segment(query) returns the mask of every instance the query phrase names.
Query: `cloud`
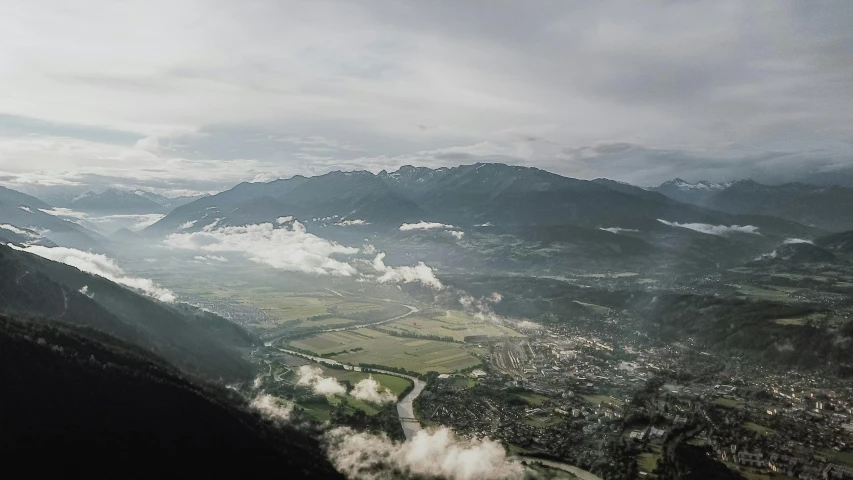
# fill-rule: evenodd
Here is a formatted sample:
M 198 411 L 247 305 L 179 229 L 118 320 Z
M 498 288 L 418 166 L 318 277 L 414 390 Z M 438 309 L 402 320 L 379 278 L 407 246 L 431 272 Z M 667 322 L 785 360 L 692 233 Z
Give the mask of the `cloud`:
M 356 480 L 374 480 L 441 477 L 451 480 L 506 480 L 523 478 L 524 470 L 520 463 L 508 459 L 502 444 L 486 439 L 460 439 L 450 429 L 422 430 L 416 433 L 412 439 L 404 442 L 393 442 L 384 435 L 357 432 L 347 427 L 340 427 L 329 431 L 325 435 L 329 458 L 338 470 L 349 478 Z
M 292 413 L 293 405 L 289 403 L 282 405 L 280 400 L 278 398 L 268 394 L 261 394 L 254 398 L 250 404 L 254 408 L 264 414 L 274 419 L 282 421 L 288 421 Z
M 365 239 L 366 243 L 364 244 L 362 248 L 362 252 L 367 255 L 371 255 L 376 254 L 377 250 L 373 244 L 367 243 L 367 239 Z
M 323 372 L 321 368 L 308 365 L 303 365 L 298 368 L 296 373 L 298 377 L 297 385 L 310 387 L 315 394 L 322 395 L 342 395 L 346 394 L 346 389 L 338 380 L 333 377 L 326 377 L 322 375 Z
M 15 249 L 35 254 L 44 258 L 75 267 L 82 271 L 103 277 L 109 280 L 140 292 L 163 302 L 175 302 L 176 296 L 171 290 L 161 287 L 151 280 L 144 278 L 127 276 L 114 260 L 104 255 L 85 252 L 76 249 L 63 247 L 48 247 L 33 245 L 34 246 L 17 247 L 10 245 Z
M 40 235 L 32 231 L 26 230 L 21 229 L 12 225 L 6 224 L 0 224 L 0 229 L 4 229 L 12 232 L 18 235 L 29 238 L 34 240 L 42 237 Z
M 375 270 L 381 274 L 376 280 L 380 283 L 412 283 L 416 282 L 437 290 L 443 289 L 443 285 L 435 275 L 434 269 L 428 266 L 421 260 L 414 266 L 389 267 L 384 263 L 385 253 L 378 253 L 372 263 Z
M 457 231 L 451 230 L 447 233 L 449 233 L 455 238 L 458 240 L 460 240 L 464 237 L 465 233 L 461 231 Z
M 365 225 L 369 225 L 369 223 L 361 219 L 355 219 L 353 220 L 344 220 L 340 222 L 335 223 L 335 225 L 340 226 L 350 226 Z
M 227 258 L 222 256 L 212 255 L 202 255 L 192 257 L 194 260 L 203 263 L 208 263 L 208 264 L 217 262 L 220 263 L 224 263 L 228 262 Z
M 503 297 L 499 292 L 494 292 L 489 296 L 488 300 L 493 303 L 499 303 L 502 301 Z
M 325 275 L 352 276 L 358 273 L 355 268 L 345 262 L 334 259 L 332 255 L 353 255 L 359 252 L 358 248 L 347 247 L 310 234 L 300 222 L 294 220 L 290 226 L 275 227 L 270 223 L 239 226 L 220 227 L 207 232 L 177 233 L 169 235 L 163 242 L 166 247 L 171 248 L 219 253 L 230 252 L 243 254 L 252 261 L 273 267 L 277 269 Z
M 743 226 L 735 225 L 730 226 L 720 225 L 714 225 L 699 223 L 685 223 L 669 222 L 658 218 L 659 222 L 669 226 L 690 229 L 705 234 L 721 236 L 730 234 L 731 233 L 742 233 L 760 235 L 757 227 L 750 225 Z
M 598 228 L 601 230 L 616 234 L 619 234 L 623 232 L 639 232 L 639 230 L 635 229 L 624 228 L 616 227 L 610 227 L 608 228 Z
M 397 402 L 397 398 L 389 389 L 385 388 L 380 391 L 381 385 L 371 376 L 358 382 L 349 393 L 354 398 L 368 402 L 379 404 L 393 403 Z
M 540 324 L 527 320 L 522 321 L 518 322 L 514 325 L 519 329 L 534 330 L 540 330 L 543 328 Z
M 191 220 L 181 224 L 181 225 L 176 229 L 180 231 L 182 230 L 186 230 L 194 226 L 197 221 L 198 220 Z
M 415 224 L 403 223 L 399 228 L 399 230 L 404 231 L 422 230 L 443 229 L 449 229 L 456 228 L 452 225 L 445 224 L 434 222 L 428 222 L 422 221 Z
M 783 244 L 801 244 L 799 243 L 813 244 L 813 241 L 805 239 L 797 238 L 789 238 L 784 240 Z
M 284 217 L 279 217 L 276 219 L 276 223 L 280 225 L 284 224 L 285 223 L 293 221 L 294 217 L 292 216 L 282 216 Z

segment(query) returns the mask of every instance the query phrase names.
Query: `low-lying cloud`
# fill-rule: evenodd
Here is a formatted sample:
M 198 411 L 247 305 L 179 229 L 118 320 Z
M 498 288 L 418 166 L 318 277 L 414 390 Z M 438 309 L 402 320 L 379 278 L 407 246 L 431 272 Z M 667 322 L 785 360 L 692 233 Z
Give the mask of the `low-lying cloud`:
M 223 227 L 207 231 L 171 234 L 162 243 L 170 248 L 220 253 L 230 252 L 243 254 L 252 261 L 270 266 L 277 269 L 325 275 L 352 276 L 357 274 L 356 269 L 347 263 L 333 258 L 332 255 L 353 255 L 359 252 L 358 248 L 347 247 L 321 238 L 307 232 L 305 227 L 299 221 L 293 220 L 291 224 L 275 228 L 272 223 Z
M 805 239 L 797 238 L 789 238 L 783 241 L 784 244 L 799 244 L 804 243 L 809 244 L 813 244 L 813 241 Z
M 384 435 L 357 432 L 348 427 L 340 427 L 329 431 L 325 436 L 329 457 L 336 468 L 350 479 L 363 480 L 374 480 L 439 477 L 454 480 L 501 480 L 520 479 L 524 477 L 524 469 L 521 464 L 507 458 L 503 445 L 488 439 L 460 439 L 449 429 L 423 430 L 416 433 L 412 439 L 404 442 L 394 442 Z
M 421 222 L 409 224 L 410 223 L 403 223 L 399 228 L 400 231 L 427 230 L 440 229 L 451 229 L 456 228 L 452 225 L 439 223 L 437 222 L 429 222 L 421 221 Z
M 380 283 L 420 283 L 436 290 L 440 290 L 444 288 L 442 284 L 436 276 L 433 268 L 420 261 L 414 266 L 389 267 L 384 263 L 385 253 L 378 253 L 372 263 L 375 270 L 381 274 L 376 280 Z
M 311 388 L 314 393 L 320 395 L 342 395 L 346 394 L 346 388 L 336 379 L 332 377 L 325 377 L 321 368 L 308 365 L 303 365 L 296 371 L 298 378 L 297 385 Z
M 289 403 L 282 405 L 280 400 L 278 398 L 268 394 L 260 394 L 251 402 L 251 406 L 262 413 L 274 419 L 282 421 L 289 421 L 293 409 L 293 405 Z
M 626 228 L 614 227 L 610 227 L 606 228 L 599 228 L 600 230 L 605 231 L 616 234 L 619 234 L 625 232 L 639 232 L 639 230 L 635 229 Z
M 352 226 L 369 225 L 369 223 L 364 220 L 360 219 L 356 219 L 352 220 L 343 220 L 334 224 L 334 225 L 339 226 Z
M 62 247 L 48 247 L 36 245 L 20 247 L 9 245 L 13 248 L 40 256 L 44 258 L 75 267 L 82 271 L 103 277 L 113 282 L 133 289 L 164 302 L 173 302 L 177 298 L 171 290 L 158 286 L 154 281 L 144 278 L 127 276 L 114 260 L 104 255 L 86 252 L 72 248 Z
M 360 400 L 377 404 L 382 404 L 393 403 L 397 401 L 397 397 L 387 388 L 382 388 L 378 381 L 371 376 L 369 378 L 358 381 L 350 392 L 351 396 Z
M 741 226 L 737 225 L 728 226 L 724 225 L 715 225 L 700 223 L 685 223 L 669 222 L 665 220 L 658 219 L 659 222 L 669 226 L 690 229 L 705 234 L 721 236 L 727 235 L 731 233 L 742 233 L 760 235 L 758 231 L 758 227 L 750 225 Z

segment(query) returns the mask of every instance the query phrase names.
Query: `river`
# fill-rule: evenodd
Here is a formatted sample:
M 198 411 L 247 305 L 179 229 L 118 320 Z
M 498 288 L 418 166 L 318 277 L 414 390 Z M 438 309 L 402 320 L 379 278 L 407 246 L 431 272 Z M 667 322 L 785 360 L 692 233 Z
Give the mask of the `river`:
M 423 391 L 426 384 L 418 378 L 396 372 L 379 369 L 371 368 L 372 372 L 380 373 L 410 379 L 413 383 L 413 389 L 401 400 L 397 404 L 397 412 L 404 432 L 407 439 L 411 439 L 417 431 L 422 429 L 421 425 L 415 418 L 413 408 L 413 402 Z M 275 348 L 280 351 L 288 354 L 307 359 L 320 363 L 333 366 L 341 366 L 347 370 L 362 371 L 361 367 L 354 366 L 342 363 L 331 359 L 309 355 L 295 351 L 271 346 L 272 342 L 266 342 L 264 346 Z

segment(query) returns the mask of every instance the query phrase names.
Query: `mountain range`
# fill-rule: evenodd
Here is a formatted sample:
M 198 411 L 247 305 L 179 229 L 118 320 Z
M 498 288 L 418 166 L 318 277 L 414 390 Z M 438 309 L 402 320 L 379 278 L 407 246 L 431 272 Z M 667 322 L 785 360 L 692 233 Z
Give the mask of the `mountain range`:
M 853 229 L 853 188 L 838 186 L 818 186 L 801 183 L 790 183 L 779 185 L 766 185 L 750 180 L 742 180 L 724 184 L 708 182 L 690 183 L 680 179 L 674 179 L 652 189 L 678 201 L 733 214 L 769 215 L 829 231 L 841 231 Z

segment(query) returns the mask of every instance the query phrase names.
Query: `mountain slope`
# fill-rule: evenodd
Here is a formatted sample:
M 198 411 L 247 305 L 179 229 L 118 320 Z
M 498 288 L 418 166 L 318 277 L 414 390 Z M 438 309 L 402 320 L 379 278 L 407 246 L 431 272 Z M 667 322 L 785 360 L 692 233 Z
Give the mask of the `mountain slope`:
M 6 188 L 0 187 L 0 224 L 8 225 L 35 233 L 37 236 L 26 235 L 27 239 L 21 243 L 47 244 L 55 244 L 83 250 L 93 250 L 101 252 L 106 250 L 107 239 L 98 234 L 72 222 L 61 219 L 44 211 L 51 211 L 52 207 L 44 202 L 28 195 Z
M 224 467 L 238 467 L 242 471 L 261 471 L 272 467 L 292 478 L 341 478 L 325 458 L 317 441 L 292 427 L 273 425 L 250 411 L 238 395 L 189 381 L 159 360 L 131 346 L 100 333 L 53 323 L 39 324 L 0 316 L 0 374 L 6 394 L 0 396 L 0 448 L 6 455 L 5 468 L 18 464 L 31 469 L 31 458 L 50 451 L 50 465 L 86 464 L 90 473 L 108 470 L 105 466 L 120 462 L 126 467 L 133 461 L 145 462 L 135 466 L 172 464 L 181 468 L 193 468 L 194 472 L 214 472 Z
M 743 180 L 724 185 L 702 182 L 691 184 L 678 179 L 660 185 L 654 190 L 681 201 L 733 214 L 752 214 L 773 216 L 831 231 L 853 230 L 853 189 L 839 186 L 817 186 L 800 183 L 791 183 L 780 185 L 764 185 L 751 180 Z
M 138 294 L 101 277 L 82 272 L 75 268 L 0 245 L 0 311 L 10 314 L 48 319 L 93 328 L 139 346 L 169 361 L 191 375 L 217 380 L 235 381 L 251 378 L 251 367 L 242 357 L 238 349 L 251 347 L 254 339 L 239 327 L 218 316 L 179 304 L 173 305 L 161 303 Z
M 133 214 L 156 213 L 160 212 L 164 210 L 164 206 L 149 199 L 132 192 L 115 189 L 109 189 L 104 192 L 99 194 L 91 191 L 73 199 L 69 205 L 72 210 L 95 213 Z

